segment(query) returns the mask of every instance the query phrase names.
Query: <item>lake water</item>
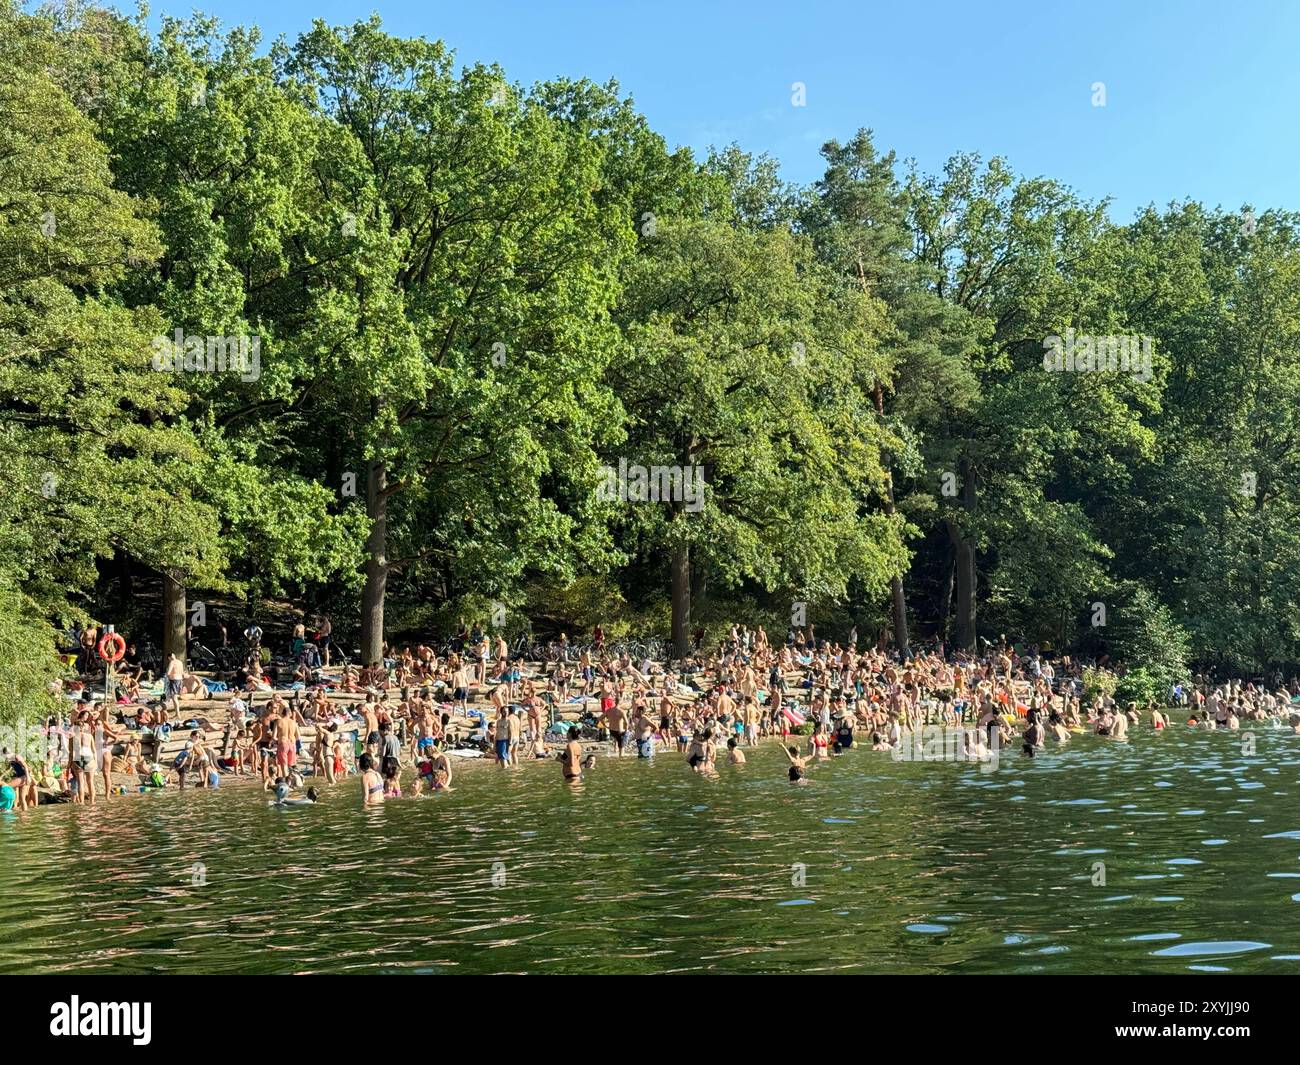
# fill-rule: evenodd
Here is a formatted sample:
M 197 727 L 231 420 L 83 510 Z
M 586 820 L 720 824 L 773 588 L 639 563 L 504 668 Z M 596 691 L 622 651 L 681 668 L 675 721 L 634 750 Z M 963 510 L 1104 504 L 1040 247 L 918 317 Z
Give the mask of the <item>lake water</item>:
M 644 763 L 603 759 L 582 785 L 566 787 L 554 762 L 508 772 L 482 765 L 458 774 L 454 793 L 362 810 L 356 779 L 335 787 L 316 807 L 275 809 L 254 789 L 162 794 L 0 817 L 0 972 L 188 973 L 405 972 L 429 973 L 882 972 L 1300 972 L 1300 735 L 1257 729 L 1255 755 L 1242 755 L 1242 734 L 1192 732 L 1179 725 L 1162 736 L 1143 729 L 1127 745 L 1082 736 L 1031 761 L 1008 751 L 993 774 L 969 764 L 899 762 L 859 749 L 813 769 L 808 786 L 789 786 L 781 752 L 769 744 L 713 781 L 689 772 L 674 752 Z

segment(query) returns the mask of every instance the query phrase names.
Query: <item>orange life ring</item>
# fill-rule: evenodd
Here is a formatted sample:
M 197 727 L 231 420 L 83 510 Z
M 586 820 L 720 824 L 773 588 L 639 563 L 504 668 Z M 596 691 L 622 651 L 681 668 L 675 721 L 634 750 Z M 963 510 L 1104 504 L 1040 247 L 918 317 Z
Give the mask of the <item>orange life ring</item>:
M 121 660 L 124 656 L 126 648 L 125 640 L 119 633 L 107 633 L 98 640 L 97 653 L 103 661 L 115 663 Z

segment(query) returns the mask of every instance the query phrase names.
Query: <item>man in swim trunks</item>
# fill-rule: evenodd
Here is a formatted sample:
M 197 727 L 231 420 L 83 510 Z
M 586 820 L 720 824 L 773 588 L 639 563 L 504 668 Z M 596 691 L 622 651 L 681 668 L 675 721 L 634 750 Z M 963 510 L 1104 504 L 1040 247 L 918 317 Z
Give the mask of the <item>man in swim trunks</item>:
M 756 697 L 752 695 L 746 697 L 742 713 L 744 726 L 744 734 L 747 745 L 752 746 L 757 746 L 759 737 L 760 711 Z
M 401 745 L 399 739 L 393 730 L 390 721 L 384 719 L 380 722 L 381 750 L 382 754 L 381 773 L 386 777 L 391 776 L 393 772 L 400 769 L 400 755 Z
M 604 692 L 602 696 L 603 717 L 618 755 L 621 758 L 625 744 L 626 734 L 626 713 L 618 704 L 617 700 L 610 692 Z
M 378 756 L 381 739 L 378 714 L 372 699 L 372 693 L 368 692 L 365 700 L 360 708 L 364 723 L 363 729 L 365 753 L 374 759 Z
M 507 735 L 509 746 L 509 755 L 511 764 L 518 766 L 518 748 L 523 732 L 522 718 L 518 706 L 510 710 L 506 720 Z
M 417 760 L 430 756 L 436 745 L 436 740 L 439 732 L 438 723 L 432 712 L 430 704 L 421 701 L 419 715 L 414 727 L 414 747 L 413 754 Z
M 297 760 L 298 726 L 292 715 L 287 711 L 272 721 L 272 731 L 276 744 L 276 765 L 278 770 L 285 772 L 293 768 Z
M 177 772 L 179 788 L 183 790 L 185 782 L 186 773 L 194 766 L 193 753 L 196 741 L 199 735 L 198 730 L 193 730 L 174 760 L 172 768 Z
M 638 758 L 645 759 L 653 758 L 654 748 L 653 736 L 655 728 L 653 721 L 646 713 L 644 707 L 638 709 L 636 717 L 631 722 L 633 731 L 636 738 Z
M 174 653 L 169 655 L 165 673 L 164 694 L 164 706 L 179 712 L 181 691 L 185 673 L 184 665 Z
M 328 615 L 322 615 L 318 624 L 317 643 L 323 655 L 323 664 L 327 669 L 330 664 L 330 652 L 332 640 L 332 623 Z

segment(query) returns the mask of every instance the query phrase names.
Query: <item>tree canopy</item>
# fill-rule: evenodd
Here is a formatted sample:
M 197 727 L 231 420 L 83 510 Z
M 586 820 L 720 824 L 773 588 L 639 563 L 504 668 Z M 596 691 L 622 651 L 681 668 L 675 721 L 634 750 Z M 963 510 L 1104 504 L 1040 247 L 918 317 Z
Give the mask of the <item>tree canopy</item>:
M 187 602 L 212 596 L 330 611 L 367 662 L 423 625 L 496 602 L 555 626 L 587 624 L 604 596 L 611 624 L 656 629 L 682 654 L 697 623 L 852 623 L 901 649 L 932 640 L 963 648 L 997 635 L 1130 660 L 1163 684 L 1192 662 L 1254 672 L 1300 659 L 1300 217 L 1284 210 L 1175 201 L 1124 222 L 1052 178 L 1017 175 L 1008 161 L 958 151 L 936 175 L 903 164 L 864 128 L 823 146 L 824 176 L 805 188 L 782 181 L 777 161 L 721 145 L 703 158 L 669 147 L 616 85 L 559 79 L 523 87 L 494 65 L 460 66 L 445 43 L 390 35 L 377 18 L 274 42 L 198 15 L 159 26 L 85 4 L 29 12 L 0 0 L 0 474 L 0 714 L 35 710 L 53 668 L 54 632 L 73 620 L 126 621 L 183 653 Z M 160 581 L 156 607 L 126 612 L 122 588 Z M 628 489 L 640 469 L 655 493 Z

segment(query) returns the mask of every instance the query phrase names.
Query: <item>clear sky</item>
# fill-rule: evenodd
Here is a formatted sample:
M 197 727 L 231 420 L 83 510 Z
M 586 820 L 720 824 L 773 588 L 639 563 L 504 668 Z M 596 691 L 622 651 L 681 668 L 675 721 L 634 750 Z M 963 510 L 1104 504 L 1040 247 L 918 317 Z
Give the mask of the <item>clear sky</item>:
M 904 0 L 637 0 L 278 0 L 153 0 L 152 12 L 184 15 L 196 7 L 229 23 L 258 24 L 268 39 L 304 30 L 313 17 L 346 24 L 378 11 L 391 33 L 444 39 L 464 62 L 495 61 L 524 85 L 553 76 L 615 78 L 668 142 L 703 149 L 736 141 L 747 150 L 775 155 L 787 180 L 808 182 L 820 175 L 819 146 L 829 138 L 847 139 L 860 125 L 875 129 L 877 144 L 934 171 L 957 149 L 1006 157 L 1017 172 L 1057 177 L 1088 198 L 1112 197 L 1112 217 L 1121 222 L 1147 203 L 1193 198 L 1235 210 L 1244 205 L 1300 210 L 1300 2 L 1296 0 L 1073 0 L 908 1 Z M 793 83 L 806 85 L 806 107 L 791 105 Z M 1105 85 L 1105 106 L 1093 106 L 1095 82 Z

